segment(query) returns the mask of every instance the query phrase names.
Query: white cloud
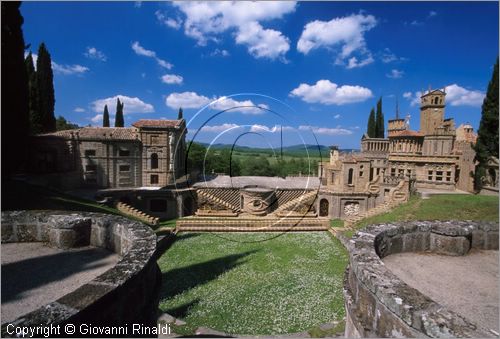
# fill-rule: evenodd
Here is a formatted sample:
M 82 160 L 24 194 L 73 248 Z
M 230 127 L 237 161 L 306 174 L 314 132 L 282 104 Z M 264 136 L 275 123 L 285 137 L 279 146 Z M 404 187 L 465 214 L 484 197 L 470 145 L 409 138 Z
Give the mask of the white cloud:
M 325 21 L 315 20 L 305 25 L 303 31 L 297 44 L 297 50 L 306 55 L 312 50 L 320 48 L 340 48 L 340 52 L 338 53 L 336 63 L 338 64 L 342 63 L 355 52 L 366 57 L 364 62 L 358 62 L 357 58 L 349 60 L 350 68 L 363 66 L 372 63 L 371 54 L 366 47 L 364 34 L 376 26 L 377 22 L 376 18 L 371 15 L 353 14 L 349 16 L 335 18 L 329 21 Z
M 52 61 L 52 68 L 54 73 L 56 73 L 66 75 L 75 75 L 73 74 L 81 75 L 90 70 L 89 69 L 89 68 L 80 65 L 74 64 L 76 65 L 62 65 L 55 63 L 57 62 Z M 37 65 L 37 58 L 38 58 L 37 54 L 32 53 L 32 57 L 34 65 L 35 71 L 36 69 Z M 27 57 L 29 53 L 27 52 L 26 51 L 24 57 L 26 58 Z
M 280 32 L 272 29 L 264 29 L 258 22 L 250 22 L 241 26 L 236 36 L 236 43 L 246 45 L 248 49 L 248 52 L 256 58 L 264 58 L 275 59 L 281 57 L 282 59 L 290 47 L 289 39 Z
M 390 73 L 386 74 L 386 77 L 394 79 L 397 79 L 402 78 L 403 74 L 404 76 L 404 71 L 401 71 L 396 69 L 392 69 Z
M 279 56 L 283 57 L 289 48 L 288 38 L 284 36 L 279 31 L 263 28 L 260 22 L 268 20 L 278 19 L 295 10 L 296 2 L 288 1 L 274 1 L 250 2 L 244 1 L 240 2 L 232 1 L 195 2 L 179 1 L 173 3 L 186 17 L 184 24 L 184 31 L 186 35 L 197 40 L 198 45 L 204 46 L 209 41 L 219 41 L 219 34 L 229 30 L 237 30 L 235 37 L 238 43 L 247 45 L 249 51 L 255 58 L 264 57 L 273 59 Z M 252 32 L 257 33 L 255 37 L 249 36 Z M 279 45 L 274 46 L 275 42 Z
M 250 100 L 238 101 L 231 98 L 224 97 L 214 98 L 211 99 L 205 96 L 192 92 L 184 92 L 182 93 L 172 93 L 168 95 L 165 102 L 168 107 L 175 109 L 180 107 L 185 108 L 200 108 L 211 103 L 210 109 L 219 111 L 228 110 L 232 112 L 240 112 L 244 114 L 261 114 L 265 111 L 257 107 L 269 108 L 268 106 L 263 104 L 257 105 Z M 249 106 L 247 107 L 240 107 L 242 106 Z
M 258 133 L 260 132 L 277 133 L 275 132 L 281 133 L 281 129 L 284 132 L 291 131 L 296 131 L 296 128 L 290 126 L 286 126 L 274 125 L 273 127 L 269 127 L 264 125 L 257 124 L 253 124 L 255 125 L 250 126 L 250 131 Z
M 182 84 L 183 82 L 183 77 L 179 75 L 170 74 L 166 74 L 161 77 L 162 82 L 166 83 L 167 84 Z
M 74 112 L 81 113 L 85 112 L 85 109 L 80 107 L 76 107 L 74 110 Z
M 212 52 L 211 51 L 210 56 L 219 56 L 226 57 L 230 55 L 230 54 L 227 50 L 223 49 L 221 50 L 217 48 Z
M 101 51 L 98 50 L 94 47 L 87 47 L 86 52 L 83 54 L 88 58 L 102 61 L 106 61 L 107 59 L 106 55 Z
M 342 116 L 340 114 L 336 114 L 334 117 L 334 119 L 338 119 Z
M 452 106 L 460 106 L 464 105 L 469 106 L 481 106 L 484 100 L 485 94 L 479 91 L 475 90 L 468 90 L 456 84 L 453 84 L 445 87 L 446 94 L 446 101 Z
M 314 126 L 305 125 L 301 125 L 298 129 L 302 131 L 311 131 L 315 134 L 320 134 L 333 136 L 344 135 L 351 135 L 353 132 L 347 129 L 341 128 L 339 126 L 335 128 L 320 127 Z
M 142 6 L 142 1 L 135 1 L 134 3 L 134 7 L 137 8 L 141 8 Z
M 80 75 L 85 73 L 90 70 L 89 69 L 89 68 L 77 64 L 73 65 L 60 65 L 54 62 L 52 62 L 52 66 L 54 73 L 57 73 L 65 75 L 73 75 L 75 74 Z
M 365 100 L 373 96 L 371 90 L 366 87 L 345 85 L 339 87 L 338 85 L 327 80 L 319 80 L 315 85 L 301 84 L 298 87 L 291 91 L 290 95 L 293 96 L 299 97 L 304 101 L 310 103 L 320 103 L 328 105 L 334 104 L 339 105 L 364 101 Z
M 108 109 L 110 113 L 116 111 L 117 97 L 124 105 L 123 114 L 140 113 L 150 113 L 154 112 L 154 107 L 150 104 L 144 102 L 136 97 L 130 97 L 122 95 L 115 95 L 117 96 L 102 99 L 98 99 L 91 103 L 92 110 L 97 113 L 103 112 L 105 105 L 108 105 Z
M 435 11 L 431 10 L 428 15 L 428 19 L 429 18 L 436 16 L 438 13 Z
M 220 133 L 230 129 L 237 128 L 241 127 L 240 126 L 236 124 L 228 123 L 223 123 L 225 124 L 210 126 L 206 125 L 201 128 L 201 131 L 205 132 Z
M 165 102 L 167 106 L 174 109 L 183 108 L 199 108 L 204 106 L 210 103 L 211 101 L 209 98 L 198 94 L 194 92 L 185 92 L 181 93 L 172 93 L 168 95 Z
M 93 123 L 98 123 L 102 121 L 103 119 L 103 114 L 98 114 L 96 115 L 90 119 Z
M 157 10 L 155 13 L 155 15 L 160 23 L 161 23 L 169 27 L 177 30 L 181 28 L 183 23 L 182 19 L 178 18 L 175 19 L 170 17 L 165 16 L 161 11 Z
M 469 90 L 456 84 L 448 85 L 444 89 L 446 93 L 445 102 L 452 106 L 481 106 L 483 102 L 485 95 L 483 92 L 476 90 Z M 410 106 L 415 106 L 420 104 L 420 98 L 423 94 L 420 90 L 414 93 L 410 92 L 404 92 L 403 97 L 410 101 Z
M 371 55 L 368 55 L 364 60 L 360 61 L 355 57 L 351 57 L 348 61 L 348 63 L 346 67 L 347 69 L 358 68 L 365 66 L 372 63 L 374 60 Z
M 149 57 L 155 59 L 158 64 L 159 65 L 167 69 L 171 69 L 173 66 L 172 64 L 164 60 L 159 58 L 155 52 L 151 50 L 148 50 L 141 46 L 138 41 L 134 41 L 131 46 L 134 52 L 138 55 Z
M 384 49 L 380 54 L 379 52 L 380 58 L 380 60 L 384 63 L 399 62 L 403 61 L 407 61 L 408 59 L 404 57 L 399 57 L 395 54 L 388 48 L 384 48 Z
M 410 22 L 410 25 L 415 26 L 420 26 L 424 24 L 424 23 L 417 20 L 414 20 Z

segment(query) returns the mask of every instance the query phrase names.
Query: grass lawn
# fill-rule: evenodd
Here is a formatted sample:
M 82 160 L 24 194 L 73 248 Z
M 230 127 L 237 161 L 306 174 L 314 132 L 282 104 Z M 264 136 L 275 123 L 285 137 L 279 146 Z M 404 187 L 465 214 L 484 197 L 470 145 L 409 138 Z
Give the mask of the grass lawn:
M 163 284 L 160 305 L 161 310 L 186 321 L 188 325 L 175 329 L 177 333 L 188 334 L 197 327 L 203 326 L 233 334 L 270 335 L 301 332 L 314 329 L 319 324 L 341 320 L 345 316 L 342 292 L 343 274 L 348 261 L 347 252 L 337 239 L 326 232 L 276 234 L 262 233 L 243 234 L 239 233 L 222 234 L 204 233 L 182 233 L 174 244 L 158 261 L 163 274 Z
M 432 196 L 428 199 L 421 199 L 417 197 L 411 197 L 409 202 L 395 208 L 390 212 L 364 219 L 357 223 L 354 228 L 358 229 L 366 226 L 372 224 L 401 221 L 426 220 L 470 220 L 499 221 L 499 198 L 494 196 L 472 195 L 448 194 L 446 195 L 436 195 Z M 356 231 L 350 230 L 343 233 L 350 238 Z

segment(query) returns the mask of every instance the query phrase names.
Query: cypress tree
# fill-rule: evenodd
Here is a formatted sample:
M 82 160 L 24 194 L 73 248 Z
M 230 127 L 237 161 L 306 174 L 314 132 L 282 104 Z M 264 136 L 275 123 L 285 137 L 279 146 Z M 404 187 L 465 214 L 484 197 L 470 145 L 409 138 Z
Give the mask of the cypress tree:
M 179 109 L 178 116 L 178 120 L 184 119 L 183 118 L 183 111 L 182 107 L 180 108 Z
M 475 159 L 478 163 L 475 173 L 474 181 L 476 189 L 481 189 L 482 184 L 481 179 L 485 174 L 485 166 L 490 156 L 499 157 L 499 98 L 498 94 L 499 90 L 499 61 L 497 57 L 493 72 L 492 77 L 488 85 L 487 93 L 482 106 L 482 112 L 480 124 L 478 132 L 478 138 L 474 149 L 476 153 Z
M 120 102 L 119 98 L 117 98 L 117 102 L 115 120 L 115 127 L 124 127 L 123 105 L 124 104 Z
M 28 102 L 29 112 L 30 130 L 31 134 L 37 134 L 42 132 L 42 121 L 40 113 L 39 104 L 39 99 L 37 83 L 37 75 L 35 70 L 31 50 L 25 60 L 25 64 L 28 77 L 29 98 Z
M 109 114 L 107 105 L 106 104 L 104 108 L 103 119 L 103 127 L 110 127 Z
M 385 128 L 384 124 L 385 124 L 384 120 L 384 116 L 382 110 L 382 98 L 380 98 L 377 103 L 376 117 L 375 120 L 376 120 L 375 127 L 376 133 L 375 133 L 377 138 L 384 138 L 385 132 Z
M 376 127 L 375 116 L 375 112 L 374 108 L 372 108 L 369 116 L 367 130 L 368 137 L 372 138 L 376 137 Z
M 28 103 L 28 79 L 24 59 L 24 53 L 25 47 L 22 29 L 23 18 L 19 10 L 20 2 L 3 2 L 1 4 L 1 59 L 2 79 L 1 94 L 2 98 L 1 103 L 2 120 L 1 129 L 2 177 L 6 179 L 12 174 L 23 169 L 27 159 L 29 126 Z M 2 185 L 2 196 L 4 196 L 4 189 L 8 185 Z M 15 141 L 15 147 L 12 146 Z
M 39 46 L 36 73 L 37 77 L 38 99 L 41 122 L 41 132 L 52 132 L 56 130 L 54 111 L 55 99 L 53 81 L 53 74 L 51 62 L 51 57 L 44 43 Z

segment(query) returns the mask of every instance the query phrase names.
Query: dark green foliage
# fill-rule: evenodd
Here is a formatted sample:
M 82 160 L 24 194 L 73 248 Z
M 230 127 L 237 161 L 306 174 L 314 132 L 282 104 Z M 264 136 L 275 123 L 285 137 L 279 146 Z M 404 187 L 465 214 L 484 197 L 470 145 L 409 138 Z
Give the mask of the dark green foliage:
M 382 111 L 382 98 L 380 98 L 377 103 L 377 108 L 375 122 L 375 129 L 376 133 L 375 134 L 377 138 L 384 138 L 385 132 L 385 128 L 384 115 Z
M 242 175 L 247 176 L 275 176 L 275 171 L 271 166 L 267 158 L 263 156 L 256 157 L 252 157 L 248 158 L 243 164 L 242 169 Z
M 198 169 L 202 174 L 204 169 L 203 170 L 204 164 L 206 151 L 207 151 L 206 147 L 198 143 L 192 142 L 188 145 L 187 156 L 187 163 L 186 165 L 187 173 L 190 173 Z
M 119 98 L 117 98 L 117 102 L 115 120 L 115 127 L 124 127 L 124 123 L 123 108 L 124 104 L 120 102 Z
M 51 57 L 44 43 L 39 46 L 36 71 L 38 94 L 38 102 L 41 125 L 41 132 L 52 132 L 56 129 L 54 113 L 55 99 L 53 80 L 53 74 L 51 61 Z
M 39 99 L 37 83 L 37 77 L 33 62 L 31 50 L 25 60 L 26 69 L 28 77 L 29 85 L 29 103 L 28 101 L 29 110 L 30 130 L 31 134 L 37 134 L 42 132 L 42 121 L 40 113 L 39 104 Z
M 180 108 L 179 109 L 178 116 L 178 120 L 184 119 L 183 118 L 183 111 L 182 107 Z
M 104 108 L 103 119 L 103 127 L 110 127 L 110 125 L 109 114 L 107 105 L 106 104 Z
M 2 178 L 6 178 L 15 173 L 22 170 L 27 158 L 29 125 L 28 100 L 28 78 L 24 61 L 24 53 L 25 47 L 22 29 L 23 19 L 19 10 L 20 2 L 9 2 L 1 1 L 1 71 L 2 82 L 1 97 L 1 109 L 2 173 Z M 4 185 L 2 185 L 2 197 L 4 190 Z M 15 140 L 15 147 L 12 145 Z
M 369 116 L 367 128 L 367 133 L 370 138 L 372 138 L 376 137 L 376 129 L 375 112 L 374 108 L 372 108 Z
M 63 116 L 59 116 L 56 120 L 56 129 L 57 131 L 64 130 L 77 129 L 81 127 L 77 125 L 67 121 Z
M 482 184 L 481 177 L 485 175 L 485 166 L 489 157 L 493 156 L 498 158 L 499 154 L 499 99 L 498 95 L 499 89 L 499 78 L 498 73 L 499 61 L 497 57 L 492 76 L 488 86 L 487 93 L 482 106 L 482 114 L 478 134 L 477 142 L 474 148 L 476 152 L 475 160 L 478 161 L 475 174 L 475 183 L 476 189 L 480 189 Z

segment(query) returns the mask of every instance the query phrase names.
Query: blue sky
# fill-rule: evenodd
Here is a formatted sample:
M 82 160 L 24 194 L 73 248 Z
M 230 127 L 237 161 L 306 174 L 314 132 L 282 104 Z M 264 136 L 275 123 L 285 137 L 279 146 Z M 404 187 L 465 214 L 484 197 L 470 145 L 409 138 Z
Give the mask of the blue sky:
M 397 99 L 402 116 L 410 115 L 411 129 L 419 129 L 418 95 L 425 89 L 447 87 L 446 116 L 455 118 L 456 126 L 469 121 L 477 130 L 480 118 L 481 105 L 498 51 L 498 2 L 290 2 L 214 2 L 206 3 L 184 2 L 24 2 L 21 7 L 25 42 L 32 44 L 32 52 L 36 53 L 40 42 L 45 42 L 52 56 L 56 99 L 55 114 L 81 125 L 101 125 L 103 105 L 107 103 L 113 120 L 118 95 L 125 104 L 125 123 L 129 125 L 139 119 L 176 118 L 179 105 L 184 108 L 184 116 L 189 122 L 189 137 L 199 141 L 231 143 L 238 138 L 238 144 L 253 146 L 277 146 L 282 125 L 285 145 L 317 141 L 323 145 L 337 144 L 344 148 L 358 148 L 370 110 L 381 96 L 386 120 L 394 117 Z

